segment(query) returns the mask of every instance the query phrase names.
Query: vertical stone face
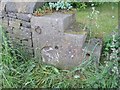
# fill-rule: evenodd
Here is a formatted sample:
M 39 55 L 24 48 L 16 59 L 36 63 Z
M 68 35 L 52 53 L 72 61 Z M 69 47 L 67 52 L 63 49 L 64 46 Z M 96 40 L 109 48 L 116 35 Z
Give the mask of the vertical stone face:
M 9 26 L 16 28 L 19 28 L 20 26 L 21 20 L 10 18 L 9 19 Z
M 43 62 L 54 65 L 60 68 L 65 69 L 69 69 L 74 67 L 75 66 L 80 64 L 82 60 L 82 45 L 84 44 L 86 37 L 86 35 L 75 35 L 69 34 L 53 35 L 38 35 L 34 33 L 33 36 L 34 37 L 33 40 L 35 51 L 35 53 L 36 57 L 41 58 L 39 57 L 40 53 L 42 53 L 43 61 Z
M 43 2 L 26 2 L 22 1 L 20 2 L 16 2 L 13 0 L 12 0 L 6 3 L 6 12 L 11 12 L 18 13 L 31 14 L 32 14 L 35 9 L 42 6 L 43 4 Z M 36 0 L 36 1 L 37 1 L 38 0 Z
M 71 34 L 64 33 L 65 29 L 67 29 L 75 20 L 74 15 L 70 14 L 54 13 L 52 15 L 48 15 L 41 17 L 37 17 L 33 16 L 31 20 L 32 34 L 33 43 L 35 54 L 35 56 L 39 59 L 41 59 L 40 53 L 41 55 L 42 53 L 42 61 L 45 63 L 50 64 L 62 69 L 68 69 L 72 68 L 77 65 L 79 65 L 82 61 L 83 57 L 82 56 L 82 47 L 85 41 L 86 37 L 86 35 L 84 34 L 79 35 Z
M 50 34 L 50 33 L 52 34 L 55 33 L 53 34 L 57 33 L 56 34 L 61 32 L 61 33 L 65 32 L 63 31 L 68 28 L 70 24 L 71 26 L 72 22 L 73 24 L 75 20 L 75 16 L 72 14 L 66 14 L 58 13 L 54 13 L 51 15 L 47 15 L 40 17 L 33 16 L 31 19 L 32 28 L 36 28 L 38 25 L 40 29 L 41 28 L 43 34 Z

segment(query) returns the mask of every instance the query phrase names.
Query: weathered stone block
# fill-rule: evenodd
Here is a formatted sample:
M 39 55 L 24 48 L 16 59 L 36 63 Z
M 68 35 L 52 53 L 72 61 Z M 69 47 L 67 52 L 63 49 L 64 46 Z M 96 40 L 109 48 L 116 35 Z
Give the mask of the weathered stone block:
M 83 47 L 84 45 L 83 49 L 84 55 L 86 60 L 87 60 L 91 57 L 94 58 L 95 62 L 94 60 L 95 64 L 99 64 L 100 57 L 101 55 L 102 45 L 102 41 L 99 39 L 92 38 L 94 39 L 90 39 L 90 42 L 84 44 Z
M 8 12 L 7 16 L 11 18 L 15 18 L 16 19 L 17 18 L 16 13 L 12 13 Z
M 6 30 L 5 28 L 6 32 L 7 33 L 13 34 L 13 27 L 8 26 Z
M 31 29 L 29 28 L 22 27 L 20 28 L 21 30 L 21 39 L 31 39 Z
M 25 39 L 21 41 L 21 42 L 23 46 L 23 47 L 27 47 L 32 48 L 32 43 L 31 39 Z
M 66 28 L 67 29 L 75 20 L 75 15 L 73 14 L 68 14 L 58 13 L 54 13 L 50 15 L 47 15 L 40 17 L 33 16 L 31 19 L 31 22 L 32 28 L 36 28 L 38 25 L 39 27 L 42 31 L 43 34 L 48 34 L 53 33 L 51 34 L 55 33 L 53 34 L 61 32 L 62 34 Z
M 16 3 L 11 1 L 12 2 L 7 2 L 6 5 L 6 10 L 5 8 L 6 12 L 13 12 L 17 13 L 18 11 L 17 12 L 17 7 Z
M 19 28 L 20 26 L 21 20 L 10 18 L 9 19 L 9 26 L 16 28 Z
M 21 40 L 31 39 L 31 30 L 30 32 L 31 29 L 20 27 L 22 28 L 13 28 L 13 33 L 15 38 L 19 38 Z
M 17 18 L 21 20 L 23 20 L 29 22 L 32 16 L 31 14 L 27 14 L 17 13 Z
M 81 35 L 67 34 L 63 34 L 53 35 L 55 36 L 51 35 L 47 35 L 41 34 L 41 35 L 33 33 L 33 44 L 35 49 L 34 52 L 35 50 L 35 55 L 36 57 L 41 58 L 40 55 L 41 52 L 42 54 L 43 62 L 48 63 L 46 64 L 51 64 L 62 69 L 69 69 L 74 67 L 78 65 L 82 62 L 82 57 L 83 59 L 82 55 L 83 51 L 82 53 L 82 47 L 85 41 L 86 37 L 86 35 Z
M 28 13 L 26 14 L 31 13 L 33 13 L 34 10 L 39 7 L 43 5 L 43 2 L 36 2 L 39 0 L 34 0 L 34 2 L 27 2 L 21 1 L 21 2 L 13 0 L 10 0 L 10 1 L 6 3 L 6 11 L 9 12 L 13 12 L 24 13 Z
M 2 26 L 4 27 L 8 27 L 8 22 L 9 18 L 8 17 L 4 17 L 2 20 Z
M 30 22 L 22 21 L 21 24 L 21 26 L 27 28 L 31 28 L 31 23 Z
M 22 37 L 23 38 L 21 34 L 22 34 L 22 32 L 20 28 L 13 28 L 13 32 L 14 38 L 20 39 L 20 41 Z

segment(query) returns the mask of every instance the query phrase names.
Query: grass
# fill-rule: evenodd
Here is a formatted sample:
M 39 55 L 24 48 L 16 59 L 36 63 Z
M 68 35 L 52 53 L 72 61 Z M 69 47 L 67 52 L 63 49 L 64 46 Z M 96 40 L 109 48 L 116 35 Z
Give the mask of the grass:
M 96 69 L 96 65 L 93 63 L 95 59 L 91 57 L 90 57 L 88 61 L 84 61 L 81 65 L 77 66 L 74 68 L 70 70 L 61 70 L 55 67 L 50 65 L 46 65 L 41 63 L 37 60 L 32 59 L 28 59 L 21 54 L 22 52 L 17 53 L 13 53 L 17 50 L 13 49 L 15 48 L 9 47 L 7 38 L 5 37 L 5 33 L 2 32 L 2 28 L 0 26 L 0 31 L 2 34 L 2 54 L 1 52 L 2 59 L 0 59 L 0 75 L 1 75 L 3 79 L 0 82 L 2 83 L 2 87 L 5 88 L 15 88 L 19 87 L 26 88 L 120 88 L 119 81 L 119 75 L 115 72 L 117 71 L 113 72 L 111 70 L 117 62 L 113 62 L 114 60 L 114 58 L 112 58 L 113 61 L 108 60 L 107 64 L 100 64 Z M 86 23 L 88 22 L 86 18 L 87 14 L 88 16 L 90 12 L 90 9 L 86 9 L 86 11 L 82 11 L 77 13 L 78 17 L 79 16 L 83 18 L 78 18 L 78 21 L 81 22 Z M 109 24 L 105 25 L 107 26 L 106 28 L 104 27 L 104 32 L 105 30 L 107 34 L 105 35 L 109 35 L 109 33 L 111 33 L 113 26 L 110 28 L 109 28 Z M 112 46 L 113 43 L 109 47 L 111 51 L 112 49 L 117 50 L 113 44 Z M 103 23 L 102 19 L 101 19 L 100 20 L 103 26 L 105 23 L 105 21 Z M 104 20 L 107 20 L 102 16 L 101 14 L 101 18 Z M 112 51 L 113 55 L 116 55 L 116 53 Z M 105 12 L 106 13 L 100 12 L 106 15 L 107 13 Z M 17 57 L 20 56 L 22 57 L 22 59 Z M 100 30 L 100 29 L 96 31 L 96 29 L 94 29 L 96 32 Z M 118 58 L 119 57 L 115 56 L 115 61 L 117 57 Z M 79 15 L 80 12 L 83 15 Z M 113 40 L 111 37 L 111 41 L 113 42 Z M 108 28 L 109 29 L 111 30 L 109 32 Z M 105 10 L 108 11 L 108 9 Z M 105 16 L 107 18 L 108 20 L 107 16 Z M 113 19 L 109 18 L 111 20 Z M 12 50 L 12 55 L 11 53 Z
M 99 28 L 96 27 L 93 20 L 93 23 L 91 29 L 92 29 L 93 35 L 91 36 L 95 37 L 102 38 L 105 40 L 107 35 L 108 37 L 114 29 L 116 32 L 118 25 L 118 4 L 114 3 L 105 3 L 101 5 L 98 7 L 96 7 L 96 11 L 97 10 L 100 12 L 98 16 L 97 23 L 99 26 Z M 88 18 L 88 17 L 90 14 L 92 10 L 91 8 L 87 8 L 84 10 L 78 11 L 76 15 L 77 16 L 76 19 L 77 21 L 85 24 L 88 26 L 90 26 L 89 24 L 91 23 L 89 19 Z M 112 11 L 112 7 L 113 5 L 114 9 Z M 114 16 L 114 19 L 111 17 Z
M 96 69 L 96 65 L 93 63 L 95 59 L 91 57 L 90 57 L 88 61 L 85 61 L 80 65 L 70 70 L 61 70 L 55 67 L 50 65 L 46 65 L 41 63 L 37 60 L 31 59 L 29 60 L 27 59 L 19 53 L 18 53 L 11 54 L 11 51 L 15 51 L 14 48 L 8 46 L 7 39 L 5 36 L 4 32 L 3 35 L 3 39 L 2 46 L 3 44 L 2 53 L 2 60 L 0 60 L 1 64 L 0 68 L 0 74 L 2 77 L 3 78 L 1 82 L 2 82 L 2 88 L 99 88 L 118 88 L 119 86 L 118 80 L 118 76 L 115 71 L 111 73 L 111 70 L 114 66 L 116 64 L 110 61 L 106 64 L 109 66 L 107 66 L 100 64 Z M 18 55 L 24 58 L 21 59 L 17 58 L 18 54 L 20 54 Z

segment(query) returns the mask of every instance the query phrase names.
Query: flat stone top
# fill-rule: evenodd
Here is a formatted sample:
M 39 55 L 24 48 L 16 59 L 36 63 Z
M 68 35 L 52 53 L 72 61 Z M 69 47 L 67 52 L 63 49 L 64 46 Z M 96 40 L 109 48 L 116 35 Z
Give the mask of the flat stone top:
M 71 16 L 71 14 L 66 14 L 58 12 L 55 12 L 49 15 L 45 15 L 44 17 L 57 18 L 61 18 Z

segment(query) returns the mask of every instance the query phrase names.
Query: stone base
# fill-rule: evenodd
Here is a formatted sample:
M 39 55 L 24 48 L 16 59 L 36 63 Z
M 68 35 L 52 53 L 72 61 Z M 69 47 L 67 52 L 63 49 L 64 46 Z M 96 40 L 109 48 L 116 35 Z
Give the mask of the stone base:
M 40 53 L 41 55 L 42 53 L 43 62 L 48 63 L 46 64 L 50 64 L 62 69 L 69 69 L 75 67 L 75 66 L 80 64 L 81 63 L 83 58 L 82 57 L 82 47 L 85 41 L 86 37 L 86 35 L 82 35 L 66 34 L 61 34 L 52 36 L 50 35 L 42 35 L 38 36 L 35 34 L 33 34 L 33 43 L 35 50 L 35 56 L 40 59 L 41 59 Z

